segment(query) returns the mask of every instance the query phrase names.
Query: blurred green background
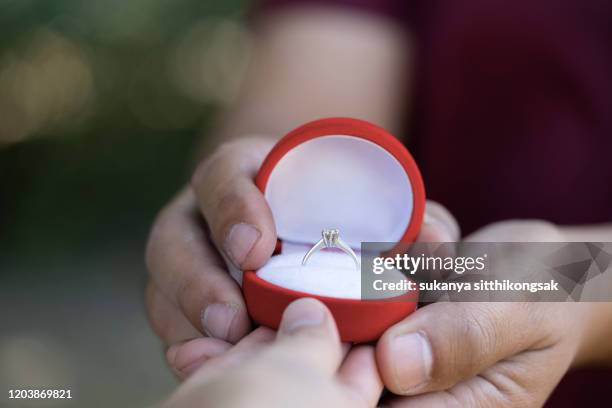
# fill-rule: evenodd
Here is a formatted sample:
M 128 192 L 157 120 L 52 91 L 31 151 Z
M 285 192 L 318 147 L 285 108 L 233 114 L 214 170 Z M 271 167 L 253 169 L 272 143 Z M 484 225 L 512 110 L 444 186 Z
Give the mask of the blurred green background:
M 145 274 L 143 253 L 147 232 L 157 211 L 186 181 L 198 147 L 217 109 L 233 100 L 250 56 L 250 36 L 245 26 L 246 2 L 239 0 L 86 0 L 0 0 L 0 406 L 145 407 L 165 397 L 177 383 L 164 365 L 161 346 L 147 326 L 142 297 Z M 8 388 L 71 388 L 74 400 L 34 402 L 7 400 Z

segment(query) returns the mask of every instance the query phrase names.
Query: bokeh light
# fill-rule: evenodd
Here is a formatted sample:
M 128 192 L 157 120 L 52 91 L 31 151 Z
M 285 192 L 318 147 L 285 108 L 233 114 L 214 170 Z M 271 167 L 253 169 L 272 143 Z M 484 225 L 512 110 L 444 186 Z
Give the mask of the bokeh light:
M 75 42 L 49 29 L 41 28 L 21 41 L 19 46 L 4 54 L 0 62 L 0 128 L 0 142 L 13 142 L 25 139 L 49 128 L 61 127 L 70 122 L 71 127 L 80 122 L 90 113 L 94 95 L 94 88 L 91 64 Z
M 31 388 L 39 388 L 44 389 L 51 384 L 56 384 L 58 388 L 63 387 L 69 389 L 77 380 L 74 363 L 68 350 L 56 341 L 43 334 L 13 335 L 0 341 L 0 379 L 2 384 L 15 386 L 25 384 L 29 384 Z M 45 406 L 65 406 L 67 401 L 55 400 L 48 400 Z M 35 401 L 24 401 L 24 406 L 41 405 Z
M 230 19 L 209 18 L 196 24 L 187 31 L 178 43 L 169 62 L 173 78 L 183 93 L 197 101 L 227 104 L 235 98 L 245 74 L 250 58 L 252 42 L 250 32 L 242 25 Z
M 70 387 L 75 395 L 73 401 L 33 402 L 33 406 L 105 407 L 110 406 L 145 407 L 161 401 L 177 384 L 165 364 L 162 346 L 148 326 L 142 301 L 144 276 L 143 248 L 154 215 L 188 179 L 192 161 L 216 110 L 236 97 L 249 58 L 251 39 L 243 17 L 248 4 L 243 0 L 53 0 L 0 0 L 0 221 L 0 307 L 5 311 L 0 332 L 0 383 L 18 387 Z M 30 406 L 28 401 L 17 401 L 18 406 Z

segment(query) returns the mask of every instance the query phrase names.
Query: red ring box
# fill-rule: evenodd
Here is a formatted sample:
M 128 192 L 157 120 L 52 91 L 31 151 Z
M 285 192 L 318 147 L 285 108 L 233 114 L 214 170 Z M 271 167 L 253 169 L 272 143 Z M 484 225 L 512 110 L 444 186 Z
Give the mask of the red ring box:
M 256 184 L 264 194 L 273 213 L 281 249 L 259 271 L 246 271 L 243 275 L 243 291 L 250 316 L 259 324 L 277 329 L 286 305 L 299 298 L 312 297 L 324 302 L 335 318 L 342 341 L 366 342 L 378 339 L 386 329 L 413 312 L 417 305 L 415 293 L 408 293 L 382 299 L 362 299 L 360 295 L 360 271 L 356 270 L 351 258 L 344 253 L 330 250 L 320 251 L 312 257 L 307 266 L 301 267 L 301 256 L 320 239 L 322 228 L 338 228 L 342 239 L 357 252 L 361 249 L 361 242 L 411 243 L 418 234 L 422 223 L 425 203 L 425 191 L 420 173 L 411 155 L 399 141 L 382 128 L 364 121 L 350 118 L 327 118 L 307 123 L 284 136 L 269 153 L 256 176 Z

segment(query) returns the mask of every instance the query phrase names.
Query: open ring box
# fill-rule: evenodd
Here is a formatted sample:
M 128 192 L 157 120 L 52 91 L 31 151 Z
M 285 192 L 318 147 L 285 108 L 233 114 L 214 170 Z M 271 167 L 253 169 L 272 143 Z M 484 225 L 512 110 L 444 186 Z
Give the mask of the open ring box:
M 353 259 L 345 253 L 334 249 L 324 249 L 315 253 L 306 265 L 302 266 L 302 257 L 320 239 L 323 228 L 338 228 L 342 240 L 360 256 L 361 242 L 381 242 L 404 243 L 412 242 L 418 234 L 422 223 L 425 201 L 424 187 L 420 173 L 411 155 L 401 143 L 382 128 L 361 120 L 345 118 L 331 118 L 311 122 L 292 131 L 278 142 L 265 159 L 256 178 L 256 183 L 263 193 L 272 211 L 279 241 L 277 250 L 267 263 L 257 271 L 246 271 L 243 275 L 243 290 L 249 314 L 258 324 L 277 329 L 286 305 L 299 298 L 308 297 L 319 299 L 329 308 L 335 318 L 342 341 L 365 342 L 376 340 L 386 329 L 414 311 L 417 304 L 414 292 L 379 299 L 361 299 L 361 271 L 356 268 Z

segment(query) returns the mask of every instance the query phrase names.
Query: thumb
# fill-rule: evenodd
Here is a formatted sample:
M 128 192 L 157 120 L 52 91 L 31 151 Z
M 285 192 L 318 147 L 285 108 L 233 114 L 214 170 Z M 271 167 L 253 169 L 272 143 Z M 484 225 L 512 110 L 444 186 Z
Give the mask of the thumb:
M 242 270 L 256 269 L 265 263 L 272 253 L 276 243 L 276 231 L 271 211 L 263 195 L 254 183 L 254 178 L 265 156 L 271 147 L 271 143 L 263 139 L 244 139 L 220 147 L 215 154 L 198 166 L 192 178 L 191 184 L 196 193 L 198 204 L 209 228 L 212 239 L 218 249 L 238 268 Z
M 272 347 L 271 352 L 274 356 L 297 365 L 305 366 L 331 376 L 336 373 L 341 363 L 343 354 L 341 344 L 336 325 L 330 312 L 320 301 L 309 298 L 304 298 L 293 302 L 288 306 L 283 314 L 276 341 Z
M 545 318 L 538 313 L 534 313 L 529 305 L 516 303 L 438 303 L 425 306 L 387 331 L 380 340 L 377 346 L 377 362 L 385 385 L 396 394 L 413 395 L 450 388 L 459 382 L 472 377 L 500 360 L 541 343 L 545 334 Z

